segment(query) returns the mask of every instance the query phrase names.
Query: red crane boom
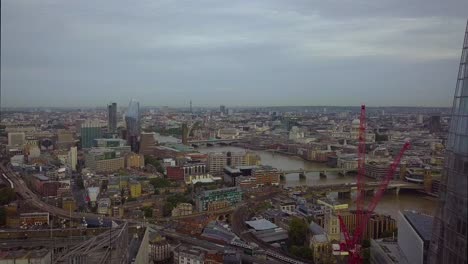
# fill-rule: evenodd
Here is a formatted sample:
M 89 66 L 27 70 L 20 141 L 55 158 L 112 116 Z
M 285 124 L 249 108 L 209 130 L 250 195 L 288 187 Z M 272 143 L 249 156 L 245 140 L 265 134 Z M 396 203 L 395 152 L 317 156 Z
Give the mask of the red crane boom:
M 405 151 L 409 149 L 411 143 L 406 142 L 395 159 L 392 163 L 384 179 L 379 185 L 377 192 L 369 205 L 367 210 L 363 212 L 363 216 L 362 221 L 355 231 L 353 244 L 355 244 L 361 241 L 357 240 L 361 237 L 363 232 L 366 228 L 370 217 L 372 212 L 373 212 L 377 205 L 380 201 L 392 178 L 398 166 Z
M 342 217 L 338 214 L 339 221 L 341 230 L 344 235 L 346 248 L 341 250 L 349 251 L 349 257 L 348 259 L 349 263 L 357 264 L 362 262 L 361 251 L 361 241 L 362 235 L 367 226 L 370 217 L 377 205 L 380 201 L 392 178 L 398 166 L 405 151 L 410 148 L 410 143 L 406 142 L 392 163 L 386 175 L 378 187 L 378 189 L 368 207 L 367 210 L 363 210 L 364 204 L 364 195 L 365 191 L 364 187 L 365 167 L 366 139 L 366 112 L 365 105 L 361 105 L 359 133 L 358 162 L 357 189 L 356 209 L 356 228 L 352 237 L 351 237 Z
M 366 139 L 366 109 L 365 105 L 361 105 L 359 132 L 358 159 L 357 190 L 358 190 L 356 202 L 356 211 L 357 213 L 356 218 L 356 222 L 357 226 L 361 225 L 362 221 L 364 202 L 364 196 L 365 192 L 363 192 L 364 188 L 365 169 Z M 355 234 L 353 237 L 356 238 Z

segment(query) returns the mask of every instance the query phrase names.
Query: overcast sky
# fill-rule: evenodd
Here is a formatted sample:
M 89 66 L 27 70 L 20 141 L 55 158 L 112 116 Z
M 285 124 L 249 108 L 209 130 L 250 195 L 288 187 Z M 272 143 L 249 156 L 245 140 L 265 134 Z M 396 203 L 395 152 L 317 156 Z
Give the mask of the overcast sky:
M 144 105 L 188 106 L 191 99 L 194 106 L 295 105 L 358 105 L 362 103 L 372 106 L 451 106 L 468 11 L 468 0 L 383 0 L 225 1 L 215 0 L 171 1 L 165 0 L 127 1 L 1 0 L 1 70 L 2 106 L 104 106 L 112 100 L 125 107 L 133 97 Z

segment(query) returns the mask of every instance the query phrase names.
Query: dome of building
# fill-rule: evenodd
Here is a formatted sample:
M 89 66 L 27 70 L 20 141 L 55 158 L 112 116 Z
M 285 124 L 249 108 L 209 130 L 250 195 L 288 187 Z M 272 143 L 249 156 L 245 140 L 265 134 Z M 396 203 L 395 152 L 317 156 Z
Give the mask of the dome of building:
M 354 119 L 352 122 L 352 126 L 355 127 L 359 127 L 360 125 L 360 120 L 358 119 Z

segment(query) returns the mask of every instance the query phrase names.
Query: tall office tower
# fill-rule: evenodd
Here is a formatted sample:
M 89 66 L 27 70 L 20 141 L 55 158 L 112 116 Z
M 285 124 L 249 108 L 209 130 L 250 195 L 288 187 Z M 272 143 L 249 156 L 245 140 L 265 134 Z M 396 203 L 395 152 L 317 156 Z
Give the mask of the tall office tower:
M 72 171 L 76 171 L 77 161 L 78 154 L 77 151 L 77 147 L 71 147 L 68 154 L 68 163 Z
M 112 133 L 116 132 L 117 126 L 117 104 L 115 103 L 111 103 L 113 104 L 108 105 L 108 131 Z
M 102 137 L 102 134 L 101 127 L 100 123 L 96 121 L 91 121 L 89 120 L 81 124 L 81 142 L 82 148 L 90 148 L 94 146 L 94 140 Z
M 192 101 L 190 99 L 190 113 L 193 113 L 192 108 Z
M 151 154 L 153 151 L 157 143 L 156 138 L 156 133 L 154 132 L 142 132 L 140 138 L 140 143 L 139 152 L 142 154 Z
M 440 116 L 431 116 L 429 123 L 429 129 L 431 133 L 437 133 L 441 131 L 441 127 Z
M 126 113 L 125 118 L 127 129 L 127 140 L 133 152 L 137 153 L 139 148 L 138 138 L 140 135 L 140 115 L 139 104 L 136 100 L 132 99 L 129 104 L 129 106 Z
M 444 172 L 440 183 L 439 196 L 439 202 L 434 221 L 430 248 L 429 263 L 459 263 L 466 264 L 468 260 L 466 255 L 467 243 L 467 205 L 468 152 L 468 21 L 467 24 L 455 93 L 446 151 Z
M 225 114 L 226 110 L 226 107 L 224 105 L 220 105 L 220 112 L 224 114 Z
M 422 114 L 418 114 L 417 119 L 417 124 L 423 124 L 423 122 L 424 118 Z

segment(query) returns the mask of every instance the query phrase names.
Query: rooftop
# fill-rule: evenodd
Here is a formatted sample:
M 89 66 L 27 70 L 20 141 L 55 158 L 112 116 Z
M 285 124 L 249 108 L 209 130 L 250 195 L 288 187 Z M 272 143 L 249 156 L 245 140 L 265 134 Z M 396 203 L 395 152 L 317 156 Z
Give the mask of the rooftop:
M 405 211 L 403 214 L 408 221 L 415 230 L 424 241 L 431 241 L 432 231 L 433 217 L 427 215 L 412 211 Z
M 264 230 L 273 229 L 277 228 L 279 226 L 277 226 L 271 222 L 265 219 L 261 219 L 257 220 L 251 221 L 246 221 L 245 223 L 256 230 L 256 231 L 260 231 Z

